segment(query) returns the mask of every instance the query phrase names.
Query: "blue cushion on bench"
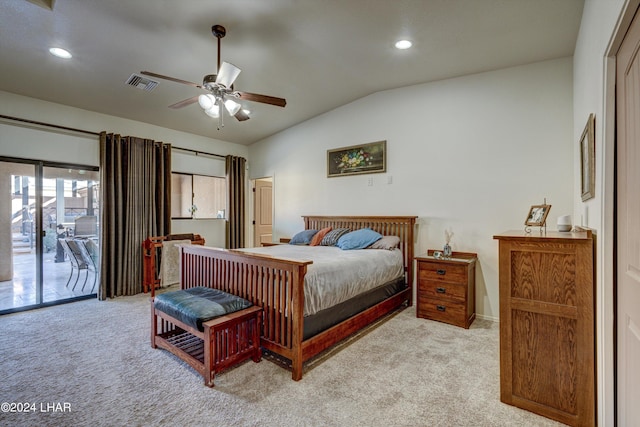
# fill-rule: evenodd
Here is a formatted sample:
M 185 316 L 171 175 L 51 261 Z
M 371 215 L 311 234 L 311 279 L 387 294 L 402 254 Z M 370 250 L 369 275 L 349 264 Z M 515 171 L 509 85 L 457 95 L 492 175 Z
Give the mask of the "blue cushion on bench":
M 154 302 L 155 308 L 182 322 L 203 332 L 203 323 L 214 318 L 250 307 L 252 303 L 242 298 L 219 290 L 203 287 L 195 287 L 187 289 L 163 293 L 156 296 Z

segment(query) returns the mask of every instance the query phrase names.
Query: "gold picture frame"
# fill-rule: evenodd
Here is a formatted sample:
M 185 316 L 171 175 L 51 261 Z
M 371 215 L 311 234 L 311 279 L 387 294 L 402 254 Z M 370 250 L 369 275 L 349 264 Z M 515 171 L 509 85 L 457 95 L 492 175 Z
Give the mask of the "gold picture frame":
M 386 172 L 386 140 L 335 149 L 327 150 L 327 177 L 335 177 L 362 174 L 379 173 Z
M 544 204 L 540 205 L 532 205 L 525 221 L 525 226 L 539 226 L 541 227 L 545 225 L 548 214 L 551 208 L 551 205 Z
M 580 141 L 581 187 L 581 197 L 583 202 L 592 198 L 595 197 L 595 118 L 594 114 L 590 114 L 586 125 L 581 136 Z

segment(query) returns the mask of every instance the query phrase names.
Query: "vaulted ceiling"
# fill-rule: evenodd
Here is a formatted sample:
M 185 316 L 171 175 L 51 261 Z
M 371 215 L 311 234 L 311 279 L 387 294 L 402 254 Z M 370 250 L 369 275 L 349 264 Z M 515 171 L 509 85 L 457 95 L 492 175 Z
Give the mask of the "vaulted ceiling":
M 0 6 L 0 90 L 219 139 L 247 145 L 337 107 L 378 91 L 573 55 L 584 0 L 180 0 L 10 0 Z M 175 110 L 167 106 L 204 92 L 200 89 L 164 80 L 150 92 L 125 84 L 131 75 L 146 70 L 201 84 L 204 75 L 216 73 L 217 43 L 210 30 L 213 24 L 223 25 L 228 32 L 222 40 L 221 58 L 243 70 L 234 84 L 238 90 L 286 98 L 286 108 L 244 101 L 251 118 L 243 123 L 226 116 L 223 130 L 217 130 L 217 121 L 205 115 L 197 103 Z M 71 52 L 74 58 L 64 60 L 52 56 L 47 49 L 59 46 Z M 393 44 L 400 39 L 412 40 L 413 48 L 398 51 Z

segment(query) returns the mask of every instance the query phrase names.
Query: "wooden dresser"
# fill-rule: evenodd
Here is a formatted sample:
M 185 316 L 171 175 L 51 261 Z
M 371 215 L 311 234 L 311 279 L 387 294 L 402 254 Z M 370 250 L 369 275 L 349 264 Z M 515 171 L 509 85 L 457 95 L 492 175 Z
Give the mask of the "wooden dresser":
M 572 426 L 595 426 L 595 393 L 594 252 L 594 237 L 590 231 L 562 233 L 549 231 L 544 234 L 535 229 L 530 235 L 520 231 L 510 231 L 494 236 L 499 242 L 500 347 L 501 401 L 539 414 Z
M 429 250 L 426 255 L 416 257 L 417 265 L 417 317 L 430 319 L 448 323 L 468 329 L 475 318 L 475 267 L 477 255 L 473 253 L 453 252 L 452 257 L 446 259 L 433 257 L 434 250 Z

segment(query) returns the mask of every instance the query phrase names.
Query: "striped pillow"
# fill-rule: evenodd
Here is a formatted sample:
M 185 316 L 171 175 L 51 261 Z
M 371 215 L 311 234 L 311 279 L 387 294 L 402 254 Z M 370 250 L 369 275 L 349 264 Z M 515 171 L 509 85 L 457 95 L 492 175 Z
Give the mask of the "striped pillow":
M 321 245 L 324 246 L 335 246 L 341 236 L 349 232 L 351 230 L 347 228 L 338 228 L 330 231 L 326 234 L 322 240 Z

